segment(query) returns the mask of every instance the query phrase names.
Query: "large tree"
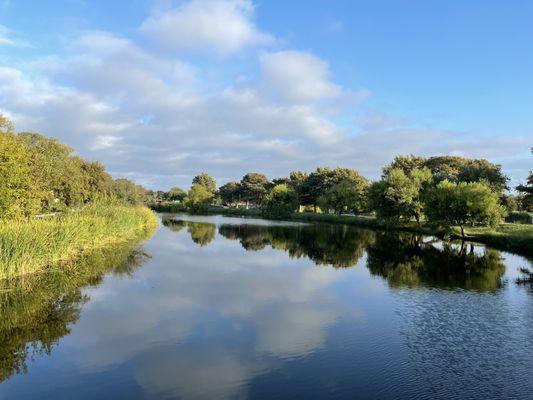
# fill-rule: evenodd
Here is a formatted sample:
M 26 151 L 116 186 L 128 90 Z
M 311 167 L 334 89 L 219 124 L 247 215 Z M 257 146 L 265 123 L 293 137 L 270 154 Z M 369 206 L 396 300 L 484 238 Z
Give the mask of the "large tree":
M 486 182 L 496 192 L 500 194 L 507 189 L 508 178 L 502 171 L 500 165 L 491 163 L 484 159 L 472 159 L 456 156 L 437 156 L 426 158 L 413 155 L 405 156 L 396 156 L 392 163 L 383 168 L 383 177 L 388 176 L 393 169 L 401 169 L 406 174 L 415 169 L 419 169 L 425 167 L 430 169 L 436 183 L 446 179 L 457 182 Z
M 201 185 L 205 187 L 207 191 L 214 194 L 215 193 L 217 189 L 216 182 L 210 175 L 204 172 L 198 175 L 193 178 L 192 185 L 197 184 Z
M 520 204 L 523 209 L 530 212 L 533 212 L 533 171 L 530 171 L 529 175 L 527 179 L 526 184 L 519 184 L 516 188 L 520 195 Z M 533 154 L 533 147 L 531 151 Z
M 170 201 L 182 202 L 185 198 L 187 194 L 184 190 L 179 187 L 175 186 L 177 187 L 172 187 L 165 195 L 166 199 Z
M 268 190 L 270 183 L 268 179 L 265 175 L 258 173 L 247 173 L 242 179 L 240 183 L 240 191 L 242 200 L 246 201 L 248 207 L 250 203 L 258 205 L 261 203 Z
M 187 197 L 185 201 L 185 205 L 190 213 L 198 213 L 205 212 L 208 207 L 212 202 L 214 198 L 214 194 L 210 191 L 202 184 L 194 183 L 188 193 Z
M 275 186 L 265 197 L 263 201 L 262 211 L 263 215 L 269 218 L 287 218 L 295 211 L 298 206 L 298 200 L 296 191 L 293 188 L 286 184 L 281 184 Z
M 234 181 L 230 181 L 220 187 L 218 192 L 223 204 L 229 205 L 233 205 L 240 200 L 241 190 L 240 184 Z
M 347 168 L 338 168 L 332 169 L 328 167 L 323 168 L 318 168 L 307 176 L 305 180 L 301 185 L 301 198 L 300 200 L 302 204 L 312 206 L 316 209 L 320 198 L 325 195 L 332 187 L 343 181 L 349 182 L 358 187 L 368 186 L 368 181 L 355 170 Z
M 329 209 L 333 209 L 335 213 L 340 214 L 343 212 L 361 213 L 365 208 L 366 198 L 368 187 L 367 183 L 358 185 L 351 181 L 347 180 L 343 180 L 330 188 L 324 195 L 319 198 L 319 204 L 321 208 L 325 210 Z
M 424 196 L 432 180 L 431 172 L 426 168 L 417 168 L 408 170 L 407 174 L 402 168 L 391 168 L 384 176 L 381 181 L 374 183 L 370 189 L 369 200 L 369 204 L 372 210 L 374 210 L 380 219 L 394 219 L 398 221 L 402 218 L 410 219 L 413 218 L 418 222 L 420 222 L 424 206 Z
M 493 226 L 500 222 L 505 215 L 505 208 L 499 204 L 499 197 L 487 184 L 475 182 L 460 182 L 458 183 L 444 180 L 431 189 L 427 196 L 425 211 L 429 221 L 437 223 L 447 227 L 456 226 L 460 226 L 462 238 L 465 238 L 464 226 L 468 224 L 479 224 Z

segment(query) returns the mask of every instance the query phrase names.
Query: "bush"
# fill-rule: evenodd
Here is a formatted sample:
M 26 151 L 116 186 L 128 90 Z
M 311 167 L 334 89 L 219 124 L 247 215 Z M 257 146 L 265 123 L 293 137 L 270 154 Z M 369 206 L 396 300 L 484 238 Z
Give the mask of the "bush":
M 515 211 L 510 213 L 509 214 L 505 220 L 506 222 L 513 223 L 528 224 L 532 224 L 533 222 L 533 215 L 530 213 L 523 211 Z

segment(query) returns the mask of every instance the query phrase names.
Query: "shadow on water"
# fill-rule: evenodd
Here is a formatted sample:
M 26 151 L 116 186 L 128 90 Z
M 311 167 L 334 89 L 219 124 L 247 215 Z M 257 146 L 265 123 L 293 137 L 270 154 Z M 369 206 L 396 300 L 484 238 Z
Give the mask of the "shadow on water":
M 0 281 L 0 382 L 15 374 L 27 372 L 28 363 L 41 356 L 49 355 L 60 339 L 70 333 L 70 326 L 77 322 L 82 307 L 90 298 L 82 292 L 82 287 L 99 285 L 106 273 L 127 276 L 131 275 L 136 268 L 140 266 L 148 255 L 138 247 L 132 249 L 132 244 L 127 244 L 113 248 L 96 251 L 73 264 L 47 273 Z
M 259 251 L 269 247 L 287 252 L 291 258 L 307 257 L 317 265 L 330 265 L 336 268 L 347 268 L 355 266 L 367 251 L 366 265 L 372 275 L 379 276 L 385 279 L 391 287 L 431 287 L 485 291 L 491 291 L 500 288 L 503 284 L 502 278 L 505 272 L 505 266 L 499 252 L 491 249 L 476 250 L 472 244 L 457 245 L 435 240 L 419 235 L 401 232 L 378 232 L 350 227 L 345 225 L 314 224 L 286 225 L 222 224 L 218 226 L 218 233 L 227 239 L 239 241 L 243 248 L 249 251 Z M 162 223 L 173 231 L 179 231 L 185 227 L 195 243 L 205 246 L 214 240 L 217 226 L 212 223 L 182 220 L 164 219 Z

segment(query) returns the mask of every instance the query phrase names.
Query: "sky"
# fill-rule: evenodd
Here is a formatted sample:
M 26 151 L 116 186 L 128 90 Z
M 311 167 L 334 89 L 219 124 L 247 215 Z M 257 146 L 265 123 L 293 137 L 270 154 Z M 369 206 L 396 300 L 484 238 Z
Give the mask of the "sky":
M 213 175 L 219 184 L 239 179 L 247 172 L 263 172 L 270 178 L 285 176 L 292 170 L 310 171 L 320 166 L 355 168 L 370 179 L 378 179 L 382 167 L 399 154 L 449 155 L 482 158 L 502 164 L 513 186 L 524 180 L 532 166 L 533 122 L 533 2 L 526 0 L 503 1 L 483 0 L 310 0 L 303 1 L 254 0 L 113 0 L 0 0 L 0 112 L 10 118 L 19 130 L 37 131 L 73 146 L 84 158 L 101 161 L 113 176 L 130 178 L 152 189 L 167 189 L 176 185 L 187 188 L 193 176 L 202 171 Z

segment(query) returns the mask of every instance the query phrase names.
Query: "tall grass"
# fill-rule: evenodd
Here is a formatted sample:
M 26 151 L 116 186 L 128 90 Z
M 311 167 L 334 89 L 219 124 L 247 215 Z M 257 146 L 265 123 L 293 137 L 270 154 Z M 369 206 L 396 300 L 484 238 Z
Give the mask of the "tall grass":
M 25 274 L 41 272 L 51 267 L 56 266 L 75 259 L 88 251 L 113 245 L 132 241 L 137 238 L 141 238 L 156 227 L 157 220 L 154 214 L 146 207 L 138 206 L 134 207 L 115 202 L 97 202 L 82 208 L 73 210 L 61 215 L 43 219 L 15 220 L 0 220 L 0 278 L 8 278 Z

